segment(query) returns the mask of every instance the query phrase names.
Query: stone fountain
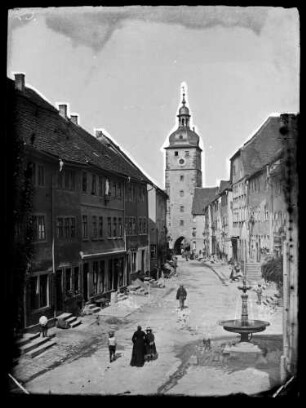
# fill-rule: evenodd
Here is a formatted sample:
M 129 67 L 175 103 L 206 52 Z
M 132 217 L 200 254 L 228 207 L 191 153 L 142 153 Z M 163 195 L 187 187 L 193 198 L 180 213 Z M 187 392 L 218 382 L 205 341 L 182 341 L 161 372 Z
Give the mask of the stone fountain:
M 254 333 L 264 331 L 270 324 L 269 322 L 258 320 L 250 320 L 248 317 L 248 296 L 247 291 L 251 289 L 251 286 L 246 286 L 246 280 L 244 277 L 243 281 L 243 285 L 237 288 L 243 292 L 241 296 L 242 300 L 242 308 L 241 319 L 236 319 L 232 320 L 222 321 L 219 324 L 223 326 L 224 329 L 230 332 L 239 333 L 241 337 L 240 342 L 250 342 L 250 336 Z

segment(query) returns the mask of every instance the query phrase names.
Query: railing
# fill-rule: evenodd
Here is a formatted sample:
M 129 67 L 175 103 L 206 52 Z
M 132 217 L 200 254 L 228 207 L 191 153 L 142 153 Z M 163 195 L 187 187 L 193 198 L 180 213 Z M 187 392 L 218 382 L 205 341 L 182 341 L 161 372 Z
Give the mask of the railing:
M 29 391 L 28 391 L 12 376 L 9 372 L 8 374 L 9 378 L 22 390 L 25 394 L 30 394 Z

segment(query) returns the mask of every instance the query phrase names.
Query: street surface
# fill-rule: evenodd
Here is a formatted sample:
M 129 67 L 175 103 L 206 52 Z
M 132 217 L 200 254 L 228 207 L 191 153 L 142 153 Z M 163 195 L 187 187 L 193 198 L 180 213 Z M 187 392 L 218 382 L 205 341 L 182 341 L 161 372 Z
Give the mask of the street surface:
M 106 314 L 108 309 L 114 317 L 101 314 L 99 326 L 94 315 L 82 318 L 83 324 L 73 329 L 65 330 L 55 329 L 58 345 L 33 359 L 22 358 L 15 369 L 14 375 L 30 393 L 40 394 L 143 395 L 161 394 L 172 395 L 226 395 L 237 392 L 251 395 L 266 390 L 279 383 L 279 363 L 282 345 L 282 307 L 273 310 L 256 304 L 256 293 L 249 291 L 249 318 L 268 320 L 271 324 L 264 332 L 253 336 L 252 342 L 265 349 L 265 355 L 257 363 L 228 361 L 223 358 L 222 351 L 225 345 L 239 340 L 239 335 L 227 332 L 219 325 L 217 321 L 241 317 L 241 291 L 237 290 L 238 283 L 228 283 L 229 270 L 227 266 L 219 267 L 219 273 L 197 261 L 187 261 L 179 258 L 176 278 L 165 279 L 165 288 L 151 288 L 148 297 L 130 295 L 125 307 L 119 303 L 114 307 L 104 309 Z M 145 329 L 149 325 L 153 330 L 159 356 L 157 360 L 145 363 L 144 367 L 130 367 L 132 347 L 131 337 L 139 324 Z M 107 340 L 107 333 L 111 327 L 116 330 L 117 348 L 116 361 L 109 363 Z M 187 290 L 186 308 L 182 311 L 178 310 L 176 291 L 181 282 Z M 203 338 L 211 337 L 211 350 L 203 350 Z

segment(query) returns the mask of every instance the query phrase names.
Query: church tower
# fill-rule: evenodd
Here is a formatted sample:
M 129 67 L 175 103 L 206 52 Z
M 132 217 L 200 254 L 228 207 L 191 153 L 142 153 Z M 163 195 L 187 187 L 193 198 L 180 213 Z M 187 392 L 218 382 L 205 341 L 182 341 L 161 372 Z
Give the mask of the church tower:
M 166 191 L 169 197 L 167 204 L 167 221 L 168 235 L 170 236 L 169 247 L 175 250 L 178 254 L 181 248 L 190 246 L 192 235 L 193 220 L 192 213 L 192 206 L 194 191 L 195 187 L 202 187 L 201 154 L 202 150 L 199 146 L 199 137 L 194 130 L 190 130 L 190 120 L 191 116 L 185 100 L 185 93 L 183 88 L 182 100 L 178 116 L 178 127 L 169 137 L 169 144 L 165 149 L 166 162 L 165 169 L 165 185 Z

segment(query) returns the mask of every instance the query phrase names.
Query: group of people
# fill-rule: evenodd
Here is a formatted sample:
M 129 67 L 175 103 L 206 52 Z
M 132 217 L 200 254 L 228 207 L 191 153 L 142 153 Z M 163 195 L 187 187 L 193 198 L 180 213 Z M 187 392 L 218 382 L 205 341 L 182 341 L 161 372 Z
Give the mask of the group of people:
M 130 364 L 131 366 L 142 367 L 146 361 L 150 361 L 156 359 L 158 356 L 155 343 L 155 337 L 150 327 L 146 328 L 146 333 L 143 331 L 141 326 L 138 326 L 132 337 L 133 347 L 132 351 L 132 355 Z
M 155 343 L 155 337 L 150 327 L 146 328 L 146 333 L 143 331 L 141 326 L 138 326 L 136 331 L 134 333 L 132 339 L 133 345 L 131 362 L 130 363 L 131 366 L 142 367 L 146 361 L 150 361 L 156 359 L 158 356 Z M 109 352 L 109 356 L 110 362 L 115 361 L 116 357 L 116 348 L 117 344 L 115 335 L 114 331 L 110 331 L 108 341 Z

